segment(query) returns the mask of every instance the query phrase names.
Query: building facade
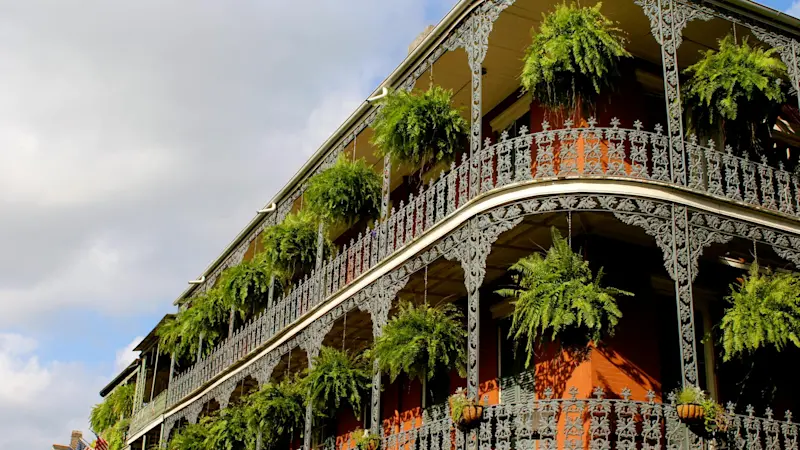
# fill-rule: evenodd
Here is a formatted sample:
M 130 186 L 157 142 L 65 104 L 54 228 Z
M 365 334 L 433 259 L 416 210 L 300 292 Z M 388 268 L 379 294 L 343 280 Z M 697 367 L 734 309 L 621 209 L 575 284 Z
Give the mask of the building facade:
M 798 448 L 798 425 L 787 412 L 800 398 L 790 370 L 780 363 L 800 354 L 790 347 L 776 359 L 722 363 L 712 331 L 722 313 L 727 290 L 754 257 L 768 266 L 795 270 L 800 261 L 800 187 L 794 171 L 798 147 L 792 132 L 776 129 L 771 138 L 777 157 L 758 161 L 747 157 L 747 149 L 728 148 L 687 134 L 680 90 L 683 70 L 732 30 L 741 39 L 776 49 L 787 67 L 792 90 L 780 122 L 790 129 L 800 101 L 800 21 L 748 1 L 614 0 L 603 3 L 603 12 L 626 32 L 631 59 L 623 64 L 618 89 L 600 98 L 592 116 L 572 118 L 550 112 L 520 90 L 519 75 L 531 29 L 555 3 L 530 0 L 462 0 L 411 52 L 378 89 L 423 90 L 434 84 L 454 91 L 453 101 L 470 121 L 469 141 L 453 164 L 410 188 L 409 170 L 376 157 L 369 140 L 380 103 L 366 100 L 175 304 L 180 307 L 215 284 L 222 271 L 254 256 L 262 231 L 299 209 L 308 178 L 332 165 L 342 153 L 367 160 L 383 177 L 382 217 L 373 226 L 360 223 L 331 237 L 339 249 L 331 258 L 317 258 L 314 270 L 287 292 L 267 291 L 269 307 L 244 321 L 232 316 L 227 338 L 192 361 L 177 361 L 161 351 L 154 333 L 141 344 L 134 409 L 127 444 L 134 450 L 165 444 L 184 423 L 194 423 L 263 384 L 307 367 L 324 345 L 362 349 L 381 333 L 399 299 L 454 302 L 466 315 L 468 366 L 465 380 L 455 372 L 436 381 L 436 388 L 400 378 L 393 384 L 376 372 L 368 407 L 361 417 L 343 415 L 323 426 L 314 423 L 309 409 L 302 446 L 353 447 L 349 433 L 361 426 L 381 434 L 383 446 L 514 448 L 629 448 L 706 448 L 710 443 L 681 424 L 668 394 L 686 384 L 699 386 L 727 406 L 736 448 Z M 550 244 L 550 227 L 556 227 L 596 265 L 604 267 L 610 283 L 636 295 L 619 301 L 623 315 L 615 336 L 577 356 L 546 345 L 535 356 L 532 370 L 524 370 L 508 333 L 509 303 L 494 293 L 505 281 L 506 269 L 518 259 Z M 453 392 L 460 386 L 486 403 L 481 426 L 468 432 L 455 429 L 439 394 Z

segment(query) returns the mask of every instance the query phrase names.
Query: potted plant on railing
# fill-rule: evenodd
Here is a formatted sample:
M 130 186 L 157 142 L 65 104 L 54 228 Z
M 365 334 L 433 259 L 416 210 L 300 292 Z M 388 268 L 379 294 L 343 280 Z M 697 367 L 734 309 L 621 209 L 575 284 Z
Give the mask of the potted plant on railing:
M 310 400 L 318 411 L 324 411 L 335 414 L 341 406 L 342 402 L 348 402 L 357 416 L 360 412 L 362 397 L 369 387 L 371 378 L 371 371 L 362 355 L 354 355 L 349 352 L 329 347 L 323 346 L 315 359 L 312 367 L 305 378 Z
M 731 293 L 724 298 L 729 304 L 719 325 L 722 333 L 723 360 L 728 361 L 738 356 L 749 355 L 762 348 L 771 347 L 779 352 L 790 344 L 800 348 L 800 277 L 793 273 L 774 273 L 768 270 L 762 270 L 757 263 L 753 263 L 745 276 L 736 284 L 730 285 Z
M 156 330 L 162 351 L 168 354 L 174 355 L 177 359 L 186 358 L 196 358 L 202 344 L 203 354 L 207 354 L 227 331 L 227 325 L 230 315 L 230 306 L 223 297 L 220 289 L 215 288 L 203 293 L 197 294 L 189 300 L 189 305 L 174 317 L 167 320 Z
M 621 295 L 630 296 L 634 294 L 615 288 L 602 286 L 602 267 L 594 277 L 588 263 L 580 254 L 573 252 L 567 240 L 562 237 L 556 228 L 551 228 L 552 245 L 544 257 L 538 253 L 522 258 L 509 268 L 515 287 L 497 290 L 498 295 L 511 299 L 514 306 L 509 337 L 525 341 L 526 357 L 526 368 L 530 365 L 536 344 L 542 340 L 560 340 L 562 344 L 571 347 L 585 346 L 588 342 L 597 342 L 605 336 L 613 334 L 614 329 L 622 315 L 615 297 Z
M 376 219 L 380 213 L 381 202 L 382 180 L 378 173 L 362 159 L 350 161 L 343 153 L 334 165 L 311 178 L 304 194 L 304 208 L 324 224 L 348 227 L 360 220 Z
M 437 372 L 457 368 L 461 376 L 466 376 L 466 341 L 467 333 L 463 323 L 463 316 L 453 304 L 441 304 L 437 306 L 430 306 L 426 304 L 415 305 L 404 300 L 399 306 L 399 311 L 384 327 L 382 335 L 377 338 L 370 353 L 372 357 L 377 359 L 379 370 L 389 375 L 391 382 L 395 381 L 399 374 L 404 373 L 411 379 L 430 380 Z
M 266 262 L 275 274 L 277 279 L 286 285 L 291 284 L 292 280 L 299 275 L 308 273 L 313 269 L 316 259 L 317 253 L 318 223 L 312 215 L 306 212 L 288 215 L 282 223 L 267 228 L 263 233 L 264 255 Z M 330 250 L 330 243 L 326 241 L 324 245 L 326 249 Z
M 377 450 L 380 446 L 381 442 L 381 438 L 377 435 L 368 430 L 357 429 L 352 432 L 352 435 L 355 439 L 355 445 L 358 450 Z
M 373 125 L 374 135 L 371 142 L 376 146 L 376 154 L 381 157 L 388 155 L 395 163 L 406 164 L 420 171 L 416 178 L 418 184 L 423 174 L 439 163 L 453 161 L 458 150 L 466 148 L 468 127 L 467 121 L 462 117 L 459 111 L 451 106 L 452 91 L 436 86 L 432 86 L 428 91 L 411 93 L 403 91 L 393 91 L 386 97 Z
M 678 418 L 684 423 L 698 433 L 703 433 L 710 436 L 715 436 L 719 433 L 726 433 L 728 426 L 728 421 L 724 409 L 705 392 L 695 386 L 690 385 L 678 390 L 675 395 L 676 411 Z
M 776 50 L 751 47 L 746 39 L 739 46 L 731 34 L 719 41 L 719 50 L 708 50 L 698 62 L 685 69 L 684 74 L 689 76 L 682 86 L 682 98 L 687 110 L 688 130 L 713 135 L 721 133 L 723 139 L 718 139 L 718 143 L 731 145 L 740 155 L 748 148 L 756 149 L 752 156 L 763 155 L 765 138 L 769 136 L 781 104 L 785 100 L 787 71 L 785 65 L 776 55 Z
M 474 399 L 468 397 L 466 391 L 462 388 L 458 388 L 455 394 L 449 396 L 449 405 L 451 417 L 454 423 L 459 427 L 463 429 L 470 429 L 475 427 L 482 420 L 483 410 L 483 406 Z
M 615 22 L 605 17 L 600 11 L 602 2 L 592 7 L 583 7 L 576 4 L 562 3 L 543 16 L 538 32 L 532 32 L 532 41 L 526 52 L 523 62 L 523 69 L 520 77 L 523 90 L 531 92 L 534 99 L 549 109 L 562 111 L 581 119 L 583 109 L 592 107 L 602 91 L 613 87 L 619 74 L 618 65 L 620 59 L 631 56 L 624 47 L 625 40 Z

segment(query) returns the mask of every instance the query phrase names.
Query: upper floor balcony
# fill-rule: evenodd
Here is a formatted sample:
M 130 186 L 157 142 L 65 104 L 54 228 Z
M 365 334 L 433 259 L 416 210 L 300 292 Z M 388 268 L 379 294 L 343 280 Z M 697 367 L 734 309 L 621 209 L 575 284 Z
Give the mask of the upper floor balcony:
M 633 56 L 616 92 L 601 99 L 598 115 L 553 113 L 520 92 L 517 76 L 530 30 L 547 7 L 532 0 L 468 2 L 409 58 L 400 75 L 387 82 L 398 89 L 423 88 L 434 84 L 454 91 L 453 103 L 470 122 L 470 135 L 454 162 L 424 171 L 392 164 L 373 155 L 371 124 L 379 106 L 369 104 L 298 177 L 276 202 L 277 209 L 258 221 L 203 279 L 206 283 L 190 294 L 214 285 L 221 271 L 257 253 L 259 233 L 301 207 L 307 177 L 324 169 L 341 154 L 364 159 L 384 175 L 384 214 L 374 223 L 359 222 L 331 237 L 338 247 L 330 257 L 317 260 L 315 266 L 285 292 L 269 296 L 266 308 L 241 320 L 233 318 L 229 334 L 210 349 L 201 349 L 196 360 L 168 368 L 163 358 L 159 369 L 170 374 L 165 396 L 137 412 L 136 427 L 145 427 L 149 420 L 169 410 L 185 406 L 184 402 L 259 355 L 279 338 L 298 332 L 333 301 L 353 292 L 388 261 L 406 258 L 408 248 L 444 228 L 452 229 L 469 219 L 468 208 L 483 203 L 502 204 L 507 195 L 534 186 L 541 187 L 540 193 L 582 192 L 592 187 L 611 195 L 632 193 L 645 196 L 657 191 L 723 207 L 753 210 L 769 221 L 796 221 L 800 213 L 800 181 L 794 172 L 796 140 L 784 125 L 792 121 L 794 97 L 789 97 L 780 127 L 776 122 L 773 157 L 751 158 L 751 149 L 696 137 L 683 131 L 678 82 L 680 70 L 697 61 L 697 48 L 713 48 L 733 21 L 740 35 L 768 42 L 783 42 L 759 25 L 727 12 L 674 1 L 669 4 L 685 13 L 686 39 L 679 55 L 660 27 L 667 11 L 655 10 L 652 2 L 640 2 L 644 8 L 622 0 L 609 1 L 603 6 L 632 38 L 627 45 Z M 473 63 L 481 51 L 461 36 L 476 17 L 494 24 L 477 70 Z M 499 428 L 502 408 L 490 409 Z

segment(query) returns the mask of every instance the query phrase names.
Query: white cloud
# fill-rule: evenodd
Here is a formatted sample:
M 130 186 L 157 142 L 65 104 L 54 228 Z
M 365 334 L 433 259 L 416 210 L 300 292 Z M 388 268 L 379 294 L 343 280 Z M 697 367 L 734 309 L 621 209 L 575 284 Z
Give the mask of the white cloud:
M 131 364 L 135 359 L 139 357 L 139 352 L 132 350 L 143 340 L 144 336 L 137 336 L 125 347 L 116 352 L 115 367 L 115 372 L 120 372 Z
M 35 353 L 37 345 L 35 340 L 16 334 L 0 334 L 0 433 L 3 437 L 3 448 L 49 448 L 54 443 L 68 443 L 71 429 L 87 430 L 90 407 L 100 399 L 94 387 L 101 379 L 89 374 L 81 364 L 54 362 L 42 365 Z
M 373 84 L 401 61 L 411 40 L 426 26 L 425 11 L 453 0 L 350 0 L 306 0 L 290 3 L 275 0 L 222 2 L 145 0 L 131 3 L 80 0 L 67 4 L 59 0 L 0 1 L 0 140 L 0 272 L 0 298 L 16 299 L 0 318 L 0 327 L 56 316 L 66 308 L 85 307 L 117 314 L 162 311 L 252 217 L 255 209 L 268 200 L 374 88 Z
M 800 19 L 800 1 L 795 1 L 785 12 L 785 13 Z

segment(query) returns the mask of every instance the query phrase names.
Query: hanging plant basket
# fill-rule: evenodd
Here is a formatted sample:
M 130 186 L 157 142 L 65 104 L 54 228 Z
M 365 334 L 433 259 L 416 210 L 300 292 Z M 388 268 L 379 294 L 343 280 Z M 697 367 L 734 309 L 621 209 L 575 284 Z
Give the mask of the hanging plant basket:
M 742 152 L 747 148 L 761 149 L 764 139 L 769 135 L 787 91 L 787 68 L 776 54 L 776 49 L 766 49 L 750 46 L 746 38 L 738 46 L 733 35 L 728 35 L 719 42 L 719 50 L 707 50 L 699 61 L 683 71 L 689 78 L 681 86 L 683 102 L 687 111 L 687 128 L 689 132 L 713 134 L 722 130 L 725 143 L 730 145 L 738 152 Z
M 355 223 L 360 219 L 375 219 L 380 215 L 382 180 L 379 174 L 362 159 L 353 161 L 349 160 L 346 155 L 342 154 L 334 165 L 311 178 L 304 199 L 306 203 L 304 207 L 319 220 L 328 225 L 333 224 L 349 226 Z
M 678 417 L 682 422 L 687 423 L 695 424 L 700 423 L 704 420 L 705 414 L 705 410 L 702 405 L 693 403 L 687 404 L 681 404 L 677 406 L 677 413 Z
M 457 392 L 448 399 L 451 417 L 458 428 L 463 430 L 475 428 L 482 421 L 484 407 L 480 404 L 466 395 L 461 387 Z
M 631 56 L 624 47 L 625 40 L 615 22 L 605 17 L 600 11 L 602 4 L 598 3 L 591 7 L 582 7 L 577 4 L 562 3 L 549 13 L 545 14 L 538 31 L 532 33 L 532 41 L 526 53 L 520 78 L 524 89 L 531 92 L 534 98 L 546 107 L 556 110 L 561 109 L 576 111 L 581 105 L 592 106 L 598 94 L 612 87 L 618 75 L 618 63 L 620 59 Z
M 524 340 L 527 354 L 526 367 L 531 363 L 536 345 L 543 339 L 560 340 L 565 347 L 584 348 L 591 342 L 600 341 L 604 336 L 611 335 L 622 314 L 617 304 L 616 296 L 633 294 L 616 288 L 601 286 L 603 270 L 601 268 L 595 276 L 582 256 L 572 250 L 567 240 L 565 240 L 554 226 L 551 230 L 553 244 L 544 257 L 537 252 L 521 259 L 510 267 L 515 287 L 498 290 L 499 295 L 512 299 L 514 306 L 510 335 L 516 340 Z
M 353 431 L 352 435 L 356 436 L 355 445 L 358 450 L 376 450 L 380 448 L 381 440 L 380 436 L 371 433 L 371 432 L 359 429 Z
M 419 168 L 424 172 L 436 164 L 443 161 L 449 162 L 455 159 L 457 150 L 466 148 L 468 125 L 458 110 L 451 106 L 452 91 L 433 85 L 428 91 L 410 93 L 403 91 L 392 92 L 383 100 L 384 104 L 373 125 L 374 135 L 372 142 L 377 148 L 376 154 L 381 157 L 388 155 L 395 162 Z

